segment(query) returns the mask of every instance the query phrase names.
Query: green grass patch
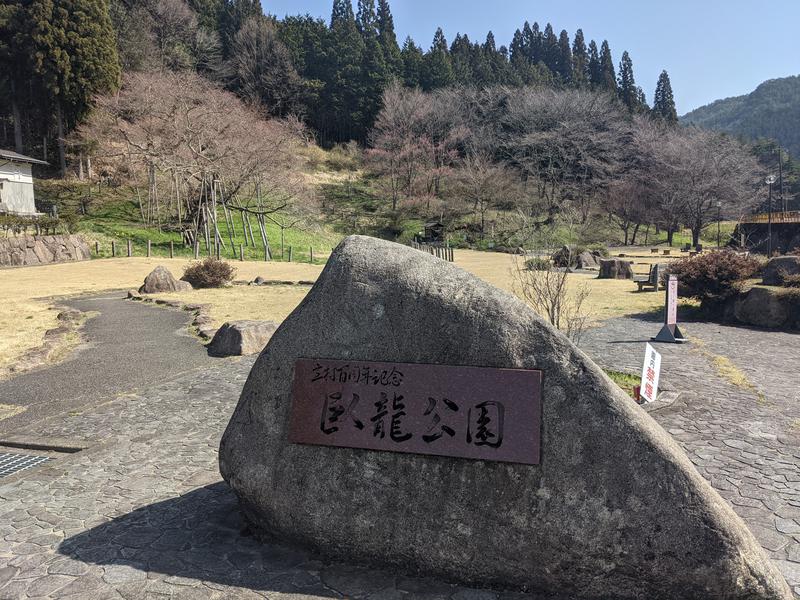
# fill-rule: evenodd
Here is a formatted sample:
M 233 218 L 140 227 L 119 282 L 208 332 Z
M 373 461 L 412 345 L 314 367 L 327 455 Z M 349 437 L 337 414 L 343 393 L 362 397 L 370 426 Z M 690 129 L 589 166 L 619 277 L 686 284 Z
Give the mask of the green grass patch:
M 611 380 L 615 383 L 632 398 L 634 398 L 634 387 L 640 385 L 641 382 L 640 377 L 629 373 L 619 371 L 603 369 Z

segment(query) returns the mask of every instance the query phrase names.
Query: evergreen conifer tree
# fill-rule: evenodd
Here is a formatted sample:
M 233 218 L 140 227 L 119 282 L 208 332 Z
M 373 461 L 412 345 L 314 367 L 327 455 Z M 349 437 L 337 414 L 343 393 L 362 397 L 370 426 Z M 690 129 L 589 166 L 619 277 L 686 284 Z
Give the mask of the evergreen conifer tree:
M 601 73 L 600 88 L 609 92 L 616 93 L 616 76 L 612 56 L 608 42 L 604 40 L 601 46 L 600 57 L 600 69 Z
M 455 82 L 465 85 L 472 85 L 473 81 L 473 56 L 472 45 L 467 35 L 458 33 L 450 47 L 450 58 Z
M 379 41 L 381 46 L 388 71 L 391 77 L 400 77 L 403 72 L 403 63 L 398 44 L 394 27 L 393 17 L 391 13 L 388 0 L 378 0 L 377 17 L 377 25 Z
M 377 28 L 377 17 L 374 0 L 358 0 L 358 10 L 356 19 L 356 23 L 360 33 L 365 40 L 373 37 L 377 37 L 378 33 Z
M 424 56 L 421 48 L 415 44 L 412 38 L 408 36 L 405 41 L 401 52 L 401 56 L 403 63 L 403 80 L 405 86 L 412 87 L 417 87 L 421 86 L 421 73 Z
M 573 60 L 569 36 L 567 30 L 562 30 L 559 35 L 558 48 L 558 73 L 564 83 L 572 83 Z
M 325 108 L 325 127 L 322 133 L 324 140 L 341 141 L 363 137 L 365 122 L 361 99 L 363 93 L 362 68 L 365 52 L 365 44 L 355 20 L 350 0 L 334 0 L 330 28 L 328 62 L 328 70 L 322 104 Z
M 542 56 L 540 60 L 555 74 L 559 74 L 560 51 L 558 41 L 551 24 L 547 23 L 541 39 L 542 49 Z
M 34 78 L 39 82 L 56 114 L 60 168 L 63 176 L 66 171 L 64 138 L 67 131 L 79 122 L 88 112 L 94 95 L 115 90 L 119 86 L 121 73 L 116 46 L 116 40 L 108 12 L 108 4 L 103 0 L 32 0 L 28 6 L 28 16 L 30 27 L 30 47 L 34 50 L 32 69 Z
M 420 75 L 420 82 L 423 89 L 427 91 L 451 85 L 454 81 L 454 76 L 446 40 L 441 28 L 437 28 L 430 51 L 425 54 Z
M 635 83 L 632 61 L 628 52 L 624 50 L 619 68 L 618 83 L 618 94 L 620 99 L 630 112 L 638 111 L 640 97 L 639 90 Z
M 669 76 L 665 69 L 659 76 L 653 101 L 652 114 L 670 124 L 676 124 L 678 120 L 673 93 Z
M 536 65 L 541 62 L 545 62 L 543 43 L 543 37 L 538 22 L 534 22 L 533 26 L 530 27 L 527 37 L 527 43 L 530 63 Z M 523 35 L 527 34 L 523 29 Z
M 589 59 L 582 29 L 578 29 L 575 35 L 572 48 L 572 80 L 574 87 L 583 88 L 588 86 L 590 80 L 589 65 Z
M 600 63 L 600 59 L 598 49 L 595 41 L 591 40 L 588 47 L 588 63 L 589 81 L 592 89 L 601 89 L 602 85 L 602 71 Z

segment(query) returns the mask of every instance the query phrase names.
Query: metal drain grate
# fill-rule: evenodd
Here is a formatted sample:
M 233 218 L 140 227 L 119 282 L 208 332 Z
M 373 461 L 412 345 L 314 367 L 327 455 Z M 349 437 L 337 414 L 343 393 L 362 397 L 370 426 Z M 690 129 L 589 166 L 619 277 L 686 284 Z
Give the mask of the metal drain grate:
M 36 466 L 52 459 L 46 456 L 30 455 L 0 452 L 0 478 L 11 475 L 17 472 Z

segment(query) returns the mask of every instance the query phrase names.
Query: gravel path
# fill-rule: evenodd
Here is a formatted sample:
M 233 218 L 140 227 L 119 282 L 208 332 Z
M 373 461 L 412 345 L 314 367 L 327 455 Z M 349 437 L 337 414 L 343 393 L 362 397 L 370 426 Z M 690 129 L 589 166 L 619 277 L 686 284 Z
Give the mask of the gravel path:
M 90 448 L 1 481 L 0 500 L 0 598 L 70 597 L 79 598 L 283 598 L 288 594 L 324 598 L 493 600 L 499 595 L 362 567 L 322 563 L 311 554 L 272 543 L 259 544 L 246 531 L 231 493 L 217 475 L 217 445 L 254 359 L 225 360 L 69 415 L 29 424 L 21 434 L 82 440 Z M 683 391 L 677 403 L 651 414 L 682 444 L 698 468 L 743 517 L 794 587 L 800 593 L 800 446 L 796 389 L 791 385 L 800 356 L 800 336 L 761 332 L 700 323 L 687 325 L 685 333 L 700 341 L 684 346 L 661 346 L 665 387 Z M 646 340 L 657 331 L 657 323 L 626 318 L 613 320 L 588 333 L 582 347 L 603 366 L 638 371 Z M 719 374 L 714 356 L 725 355 L 751 380 L 753 388 L 738 387 Z M 516 594 L 501 594 L 500 599 L 525 598 Z

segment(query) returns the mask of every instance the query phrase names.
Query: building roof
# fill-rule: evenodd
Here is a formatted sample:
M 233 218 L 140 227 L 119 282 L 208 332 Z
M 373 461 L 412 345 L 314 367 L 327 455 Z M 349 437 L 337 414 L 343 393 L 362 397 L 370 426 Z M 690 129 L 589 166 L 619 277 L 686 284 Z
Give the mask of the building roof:
M 33 158 L 8 150 L 0 149 L 0 157 L 5 159 L 17 162 L 21 162 L 44 165 L 48 165 L 50 163 L 37 159 Z

